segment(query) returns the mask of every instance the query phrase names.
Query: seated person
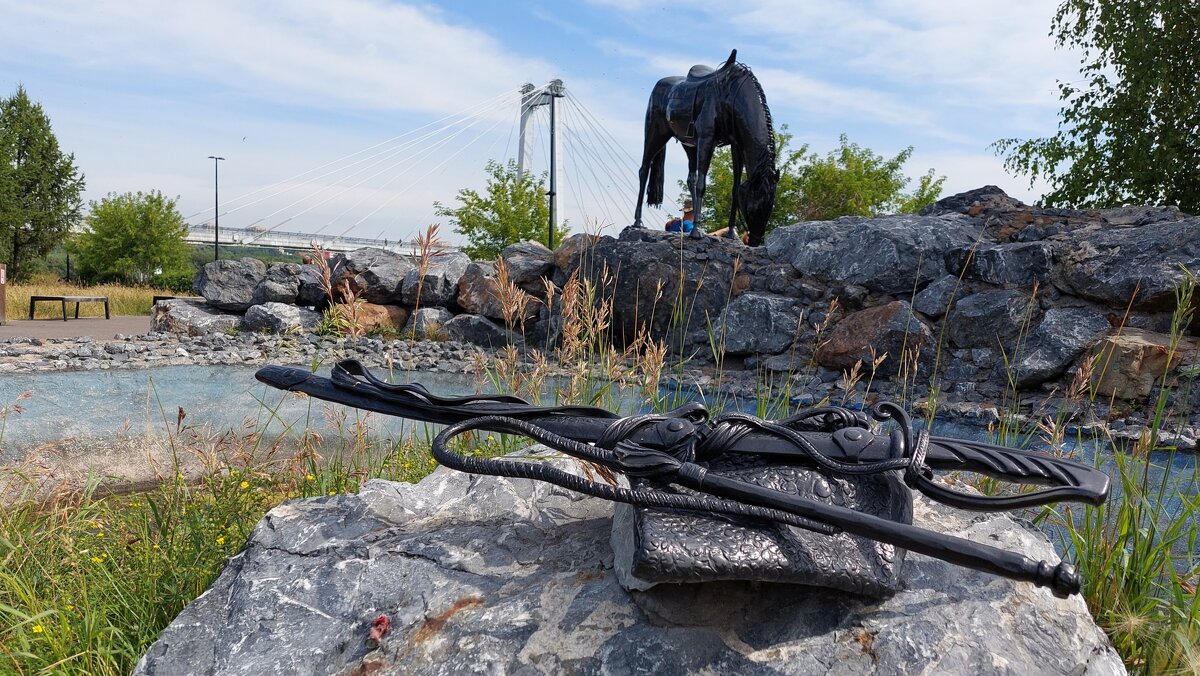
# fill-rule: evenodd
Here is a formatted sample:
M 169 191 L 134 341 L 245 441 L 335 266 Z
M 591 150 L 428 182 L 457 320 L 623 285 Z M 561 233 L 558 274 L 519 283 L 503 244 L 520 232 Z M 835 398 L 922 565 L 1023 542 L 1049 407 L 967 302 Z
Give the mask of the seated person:
M 672 219 L 667 222 L 664 227 L 667 232 L 677 232 L 690 233 L 694 228 L 694 211 L 691 199 L 685 199 L 683 203 L 683 213 L 682 217 Z

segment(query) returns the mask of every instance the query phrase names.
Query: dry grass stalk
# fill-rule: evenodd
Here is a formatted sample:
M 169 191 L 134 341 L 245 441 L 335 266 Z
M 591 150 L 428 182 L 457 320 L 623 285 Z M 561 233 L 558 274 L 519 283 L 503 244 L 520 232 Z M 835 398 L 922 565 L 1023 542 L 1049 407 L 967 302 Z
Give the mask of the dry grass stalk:
M 842 404 L 846 403 L 852 394 L 857 384 L 862 378 L 862 373 L 863 361 L 858 359 L 850 370 L 844 371 L 838 383 L 838 387 L 843 390 Z
M 501 310 L 506 326 L 511 330 L 520 330 L 523 334 L 525 321 L 528 317 L 529 305 L 537 300 L 512 282 L 507 264 L 501 257 L 497 257 L 496 263 L 497 291 L 497 299 L 501 306 Z
M 667 345 L 663 341 L 650 339 L 642 340 L 638 337 L 642 348 L 635 353 L 635 370 L 640 377 L 639 381 L 641 393 L 645 399 L 652 400 L 657 399 L 662 372 L 664 368 L 667 351 Z
M 418 279 L 416 299 L 413 312 L 419 311 L 423 289 L 424 281 L 434 258 L 445 253 L 445 243 L 438 235 L 440 224 L 430 224 L 423 233 L 418 233 L 416 240 L 416 261 L 418 268 Z
M 581 322 L 581 300 L 583 296 L 578 269 L 570 277 L 564 287 L 561 298 L 561 325 L 562 339 L 558 354 L 560 363 L 566 366 L 575 364 L 583 349 L 583 330 Z

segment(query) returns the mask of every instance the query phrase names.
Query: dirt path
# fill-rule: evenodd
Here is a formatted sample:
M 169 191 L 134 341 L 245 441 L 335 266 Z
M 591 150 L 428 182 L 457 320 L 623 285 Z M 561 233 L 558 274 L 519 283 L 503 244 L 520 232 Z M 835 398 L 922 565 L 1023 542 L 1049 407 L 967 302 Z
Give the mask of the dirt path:
M 82 317 L 78 319 L 71 318 L 65 322 L 61 319 L 7 320 L 0 326 L 0 339 L 18 336 L 41 339 L 58 338 L 73 338 L 88 336 L 101 341 L 112 340 L 116 334 L 133 335 L 142 335 L 150 331 L 150 316 L 114 316 L 108 320 L 100 317 Z

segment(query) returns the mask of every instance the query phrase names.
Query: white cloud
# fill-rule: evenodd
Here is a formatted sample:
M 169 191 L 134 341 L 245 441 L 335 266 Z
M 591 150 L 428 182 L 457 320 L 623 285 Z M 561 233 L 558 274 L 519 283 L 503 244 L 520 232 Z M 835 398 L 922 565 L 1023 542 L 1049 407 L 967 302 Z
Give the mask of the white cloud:
M 548 78 L 554 67 L 545 62 L 517 57 L 489 35 L 477 29 L 453 25 L 432 9 L 372 0 L 296 0 L 286 3 L 242 2 L 219 0 L 169 3 L 141 0 L 106 3 L 71 0 L 53 3 L 0 2 L 0 39 L 11 53 L 20 52 L 64 59 L 85 70 L 199 79 L 277 102 L 287 100 L 313 106 L 451 112 L 528 80 Z

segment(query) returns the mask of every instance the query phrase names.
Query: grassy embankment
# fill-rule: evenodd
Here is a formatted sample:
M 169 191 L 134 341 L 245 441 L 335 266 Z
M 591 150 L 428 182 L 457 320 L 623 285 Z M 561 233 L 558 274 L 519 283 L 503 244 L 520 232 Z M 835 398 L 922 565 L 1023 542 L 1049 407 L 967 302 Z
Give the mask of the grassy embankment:
M 215 440 L 179 427 L 166 440 L 177 453 L 203 456 L 208 472 L 198 482 L 184 483 L 168 466 L 163 483 L 154 491 L 130 496 L 65 495 L 52 503 L 23 506 L 0 515 L 0 673 L 127 673 L 165 625 L 218 575 L 226 557 L 239 551 L 252 527 L 270 507 L 285 499 L 352 492 L 371 476 L 414 482 L 435 467 L 423 439 L 382 442 L 367 434 L 366 426 L 339 421 L 343 433 L 326 439 L 308 429 L 296 441 L 265 437 L 256 430 L 228 433 Z M 1042 517 L 1063 520 L 1078 564 L 1086 579 L 1085 600 L 1135 673 L 1190 673 L 1200 669 L 1200 607 L 1195 590 L 1198 574 L 1195 558 L 1200 501 L 1194 496 L 1166 496 L 1167 486 L 1150 482 L 1148 452 L 1154 444 L 1150 437 L 1128 453 L 1109 440 L 1124 500 L 1099 508 L 1048 510 Z M 621 352 L 609 340 L 610 307 L 598 302 L 597 288 L 573 281 L 555 301 L 564 310 L 564 336 L 554 355 L 570 375 L 551 397 L 556 401 L 611 404 L 618 389 L 632 388 L 661 408 L 675 404 L 675 396 L 662 397 L 658 387 L 667 347 L 643 337 Z M 519 365 L 514 350 L 502 355 L 485 373 L 502 389 L 537 399 L 545 392 L 548 363 L 535 357 L 533 365 Z M 1009 429 L 1013 433 L 1064 448 L 1064 414 L 1046 411 L 1040 429 Z M 519 330 L 530 300 L 509 284 L 503 298 L 508 323 Z M 759 409 L 775 418 L 788 409 L 787 392 L 764 386 Z M 1155 410 L 1154 429 L 1165 429 L 1190 412 L 1172 409 L 1165 389 Z M 1174 333 L 1178 341 L 1189 318 L 1190 295 L 1182 297 Z M 513 447 L 503 438 L 478 451 L 497 454 Z M 679 317 L 696 309 L 676 298 L 670 311 Z M 859 378 L 871 383 L 870 364 L 865 374 L 847 373 L 848 392 Z M 0 422 L 19 411 L 17 402 L 0 411 Z M 1075 389 L 1077 399 L 1099 396 L 1085 386 Z M 928 399 L 935 410 L 938 390 L 930 385 Z M 1004 489 L 984 480 L 979 486 L 991 492 Z M 917 383 L 907 383 L 898 392 L 917 391 Z M 812 368 L 799 357 L 797 369 Z
M 173 292 L 145 287 L 134 287 L 112 284 L 85 286 L 70 284 L 48 277 L 44 279 L 36 279 L 29 283 L 8 283 L 6 293 L 5 316 L 6 320 L 23 320 L 28 319 L 30 297 L 37 295 L 81 296 L 108 296 L 110 305 L 110 313 L 115 316 L 148 316 L 151 312 L 153 295 L 180 295 Z M 36 310 L 35 319 L 61 318 L 61 307 L 55 303 L 39 302 Z M 82 303 L 80 307 L 80 316 L 103 316 L 103 305 L 96 303 Z M 75 308 L 71 304 L 67 310 L 72 313 Z

